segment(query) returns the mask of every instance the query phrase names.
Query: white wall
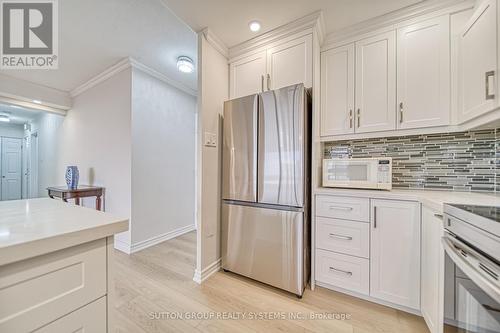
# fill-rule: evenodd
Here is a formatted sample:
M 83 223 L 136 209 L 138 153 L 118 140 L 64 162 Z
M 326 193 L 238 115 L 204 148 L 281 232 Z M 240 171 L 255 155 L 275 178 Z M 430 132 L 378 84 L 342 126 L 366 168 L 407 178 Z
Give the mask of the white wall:
M 197 216 L 198 228 L 197 251 L 197 265 L 194 279 L 200 282 L 199 278 L 203 271 L 217 262 L 220 258 L 220 200 L 221 168 L 220 162 L 221 158 L 221 118 L 223 111 L 223 103 L 228 97 L 228 82 L 229 78 L 227 58 L 216 50 L 206 39 L 203 33 L 199 33 L 198 46 L 199 44 L 198 67 L 199 74 L 198 83 L 199 100 L 198 110 L 199 114 L 198 123 L 199 130 L 198 149 L 198 183 L 197 194 L 199 216 Z M 203 145 L 202 139 L 205 132 L 217 134 L 217 147 L 207 147 Z
M 196 98 L 137 69 L 133 69 L 132 74 L 132 223 L 132 246 L 163 237 L 167 238 L 178 231 L 194 228 L 195 192 L 195 144 Z
M 35 120 L 31 122 L 31 133 L 38 133 L 38 196 L 43 197 L 47 196 L 47 186 L 54 186 L 63 185 L 66 183 L 61 181 L 61 175 L 58 174 L 58 164 L 60 136 L 63 122 L 65 117 L 61 115 L 49 113 L 41 113 Z
M 0 137 L 22 138 L 24 137 L 24 126 L 19 124 L 0 123 Z
M 103 82 L 75 97 L 73 103 L 73 108 L 68 112 L 61 129 L 60 140 L 60 151 L 58 167 L 59 183 L 64 184 L 64 173 L 67 165 L 77 165 L 80 172 L 80 184 L 101 185 L 106 188 L 105 203 L 106 211 L 120 216 L 131 217 L 131 69 L 126 69 Z M 116 240 L 130 245 L 130 236 L 127 232 L 117 236 Z M 94 200 L 84 200 L 84 206 L 94 206 Z

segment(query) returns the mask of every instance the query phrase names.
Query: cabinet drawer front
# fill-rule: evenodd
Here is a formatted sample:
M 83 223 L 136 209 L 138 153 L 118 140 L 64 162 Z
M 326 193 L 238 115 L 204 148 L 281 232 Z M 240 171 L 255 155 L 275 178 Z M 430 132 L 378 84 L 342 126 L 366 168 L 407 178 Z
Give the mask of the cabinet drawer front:
M 363 294 L 368 295 L 369 291 L 369 260 L 331 252 L 318 249 L 316 252 L 316 279 L 320 282 L 325 283 L 348 290 Z
M 316 200 L 316 216 L 335 218 L 351 220 L 365 222 L 369 222 L 369 199 L 365 198 L 344 197 L 332 196 L 318 196 Z
M 319 217 L 316 221 L 317 225 L 317 247 L 322 249 L 365 258 L 369 258 L 369 234 L 370 224 L 364 223 Z
M 102 333 L 106 333 L 107 329 L 106 304 L 106 298 L 105 296 L 65 316 L 38 330 L 34 331 L 36 333 L 72 332 L 83 332 Z
M 106 294 L 106 240 L 102 239 L 88 243 L 5 266 L 0 269 L 0 332 L 22 332 L 31 331 L 67 314 L 93 301 Z

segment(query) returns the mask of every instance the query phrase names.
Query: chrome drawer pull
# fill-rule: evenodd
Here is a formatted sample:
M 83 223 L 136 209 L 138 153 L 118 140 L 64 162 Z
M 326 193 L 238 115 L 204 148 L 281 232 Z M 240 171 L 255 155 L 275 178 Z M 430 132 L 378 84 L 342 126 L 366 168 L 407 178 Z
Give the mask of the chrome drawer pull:
M 490 92 L 490 77 L 494 77 L 495 73 L 494 71 L 489 71 L 485 73 L 485 98 L 486 100 L 490 100 L 495 98 L 495 94 L 493 93 L 492 95 Z
M 349 276 L 352 276 L 352 272 L 342 270 L 334 268 L 335 267 L 329 267 L 330 270 L 336 272 L 342 273 Z
M 438 213 L 434 214 L 435 217 L 441 219 L 443 219 L 443 215 L 441 214 L 436 214 Z
M 349 236 L 345 236 L 331 233 L 329 235 L 330 237 L 344 240 L 349 240 L 349 241 L 353 239 L 353 238 Z
M 329 209 L 332 210 L 337 210 L 352 211 L 353 209 L 352 207 L 336 206 L 329 206 Z

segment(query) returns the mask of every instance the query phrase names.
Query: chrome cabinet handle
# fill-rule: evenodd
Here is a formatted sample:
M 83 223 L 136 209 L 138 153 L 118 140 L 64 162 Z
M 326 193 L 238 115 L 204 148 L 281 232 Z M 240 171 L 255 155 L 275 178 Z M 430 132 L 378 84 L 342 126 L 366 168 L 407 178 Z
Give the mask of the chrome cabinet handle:
M 271 77 L 270 79 L 270 74 L 267 74 L 267 90 L 270 90 L 270 83 Z
M 351 108 L 349 111 L 349 124 L 350 122 L 349 128 L 352 128 L 353 126 L 353 111 Z
M 434 214 L 435 217 L 441 219 L 443 219 L 443 215 L 441 214 L 436 214 L 438 213 Z
M 357 127 L 360 128 L 360 108 L 358 108 L 357 111 Z
M 399 103 L 400 115 L 400 123 L 403 123 L 403 114 L 404 110 L 403 105 L 404 107 L 403 102 L 401 102 Z
M 485 98 L 486 100 L 490 100 L 495 98 L 495 94 L 490 94 L 490 86 L 489 81 L 490 83 L 490 77 L 494 77 L 495 73 L 494 71 L 489 71 L 485 73 Z
M 342 273 L 348 275 L 348 276 L 352 276 L 353 273 L 352 272 L 339 269 L 337 269 L 333 267 L 329 267 L 330 270 L 336 272 Z
M 330 237 L 344 240 L 349 240 L 349 241 L 353 239 L 352 237 L 348 236 L 340 235 L 332 233 L 329 234 Z
M 329 209 L 332 210 L 337 210 L 352 211 L 353 209 L 352 207 L 336 206 L 329 206 Z
M 376 208 L 378 207 L 374 206 L 374 228 L 377 228 L 377 210 Z
M 264 75 L 261 75 L 261 92 L 264 92 Z

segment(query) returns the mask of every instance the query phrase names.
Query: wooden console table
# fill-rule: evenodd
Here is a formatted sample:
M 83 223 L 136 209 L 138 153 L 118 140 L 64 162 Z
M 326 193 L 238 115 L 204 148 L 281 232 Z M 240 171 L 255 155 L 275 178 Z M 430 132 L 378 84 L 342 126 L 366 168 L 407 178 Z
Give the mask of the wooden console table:
M 80 198 L 91 197 L 96 197 L 96 210 L 101 210 L 102 206 L 102 198 L 104 191 L 104 187 L 98 187 L 85 185 L 81 185 L 76 189 L 68 189 L 68 187 L 64 186 L 48 187 L 47 189 L 49 197 L 53 199 L 54 197 L 62 199 L 62 201 L 67 202 L 68 199 L 74 199 L 76 205 L 80 205 Z

